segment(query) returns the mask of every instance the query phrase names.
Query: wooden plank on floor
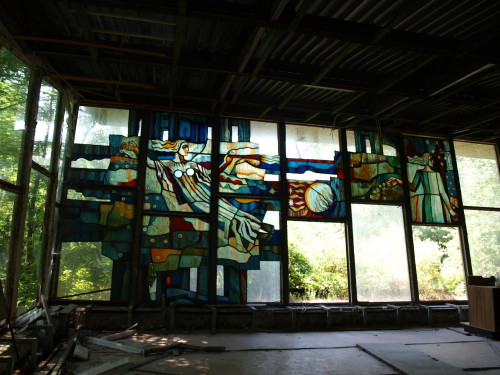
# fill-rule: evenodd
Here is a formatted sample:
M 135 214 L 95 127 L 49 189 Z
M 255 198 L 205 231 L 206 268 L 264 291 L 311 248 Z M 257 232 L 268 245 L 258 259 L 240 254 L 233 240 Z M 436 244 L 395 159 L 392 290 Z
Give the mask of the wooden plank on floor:
M 142 354 L 143 350 L 139 348 L 130 346 L 115 342 L 93 337 L 89 337 L 87 341 L 88 341 L 88 343 L 102 346 L 122 351 L 130 353 L 138 354 Z
M 450 365 L 444 362 L 435 359 L 426 354 L 404 344 L 357 344 L 358 347 L 374 357 L 406 375 L 452 375 L 467 374 L 463 370 Z

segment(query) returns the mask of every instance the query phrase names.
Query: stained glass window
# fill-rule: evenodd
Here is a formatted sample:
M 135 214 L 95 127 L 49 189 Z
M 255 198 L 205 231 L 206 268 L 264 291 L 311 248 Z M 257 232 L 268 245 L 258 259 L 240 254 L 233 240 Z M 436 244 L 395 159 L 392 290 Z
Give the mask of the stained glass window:
M 370 201 L 401 201 L 403 198 L 403 191 L 402 184 L 393 183 L 393 181 L 402 181 L 400 161 L 396 151 L 396 144 L 395 137 L 389 134 L 355 130 L 347 132 L 349 156 L 351 183 L 351 194 L 353 200 Z
M 126 300 L 129 295 L 131 249 L 136 200 L 136 191 L 132 189 L 137 185 L 137 167 L 139 151 L 139 139 L 136 129 L 129 126 L 128 111 L 87 107 L 82 107 L 79 112 L 74 144 L 70 159 L 72 163 L 68 173 L 66 186 L 68 192 L 59 220 L 59 231 L 63 248 L 70 253 L 74 248 L 83 249 L 83 252 L 94 251 L 97 245 L 102 255 L 112 262 L 111 293 L 96 294 L 97 298 L 103 298 L 107 296 L 114 301 Z M 87 268 L 83 262 L 80 268 L 74 269 L 75 273 L 82 272 Z M 63 255 L 62 259 L 70 259 L 69 255 Z M 85 285 L 85 277 L 80 282 Z M 64 280 L 64 274 L 59 274 Z
M 279 186 L 280 160 L 277 154 L 277 124 L 253 122 L 246 120 L 234 120 L 226 119 L 222 124 L 219 170 L 219 191 L 223 193 L 259 196 L 275 196 L 279 194 Z
M 412 219 L 413 223 L 456 223 L 459 219 L 457 210 L 458 204 L 455 177 L 455 171 L 453 167 L 449 142 L 445 140 L 415 137 L 404 137 L 405 154 L 407 158 L 407 176 L 409 184 Z M 389 184 L 394 185 L 402 183 L 397 179 L 390 179 Z
M 342 162 L 342 155 L 338 150 L 338 132 L 331 129 L 309 127 L 293 125 L 287 125 L 286 143 L 287 155 L 287 171 L 289 206 L 288 217 L 336 219 L 345 217 L 345 198 L 343 185 Z
M 160 301 L 164 295 L 168 300 L 174 300 L 178 303 L 189 303 L 208 300 L 208 273 L 209 223 L 201 218 L 170 216 L 144 216 L 143 220 L 140 255 L 140 263 L 144 265 L 151 264 L 152 268 L 150 273 L 154 280 L 149 286 L 150 299 L 154 301 Z

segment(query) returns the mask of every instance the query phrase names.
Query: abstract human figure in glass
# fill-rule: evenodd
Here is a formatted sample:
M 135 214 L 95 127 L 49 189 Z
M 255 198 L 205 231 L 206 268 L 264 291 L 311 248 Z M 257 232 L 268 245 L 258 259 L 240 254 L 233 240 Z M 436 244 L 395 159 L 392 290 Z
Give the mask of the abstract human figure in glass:
M 421 156 L 408 157 L 408 162 L 415 165 L 423 167 L 417 170 L 412 182 L 409 185 L 411 204 L 412 218 L 413 222 L 434 223 L 447 223 L 458 221 L 458 216 L 453 206 L 458 207 L 458 203 L 456 199 L 448 196 L 441 175 L 433 169 L 434 165 L 434 157 L 429 153 L 425 153 Z M 402 185 L 402 180 L 392 177 L 385 182 L 389 186 Z

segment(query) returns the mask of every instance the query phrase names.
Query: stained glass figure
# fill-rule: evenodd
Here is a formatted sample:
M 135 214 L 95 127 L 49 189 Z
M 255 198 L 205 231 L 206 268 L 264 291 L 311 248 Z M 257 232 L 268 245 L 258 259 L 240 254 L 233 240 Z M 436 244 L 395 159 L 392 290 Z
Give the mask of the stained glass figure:
M 175 141 L 150 140 L 147 161 L 145 199 L 145 208 L 154 211 L 172 212 L 176 211 L 185 212 L 208 213 L 210 210 L 209 206 L 210 196 L 210 156 L 211 142 L 200 144 L 191 143 L 183 139 Z
M 455 172 L 451 160 L 451 154 L 449 142 L 445 140 L 415 137 L 404 137 L 404 143 L 406 156 L 408 160 L 407 167 L 407 173 L 409 184 L 412 221 L 416 223 L 447 223 L 458 222 L 459 218 L 457 212 L 458 202 L 456 198 Z M 390 185 L 402 184 L 401 180 L 391 177 L 386 183 Z

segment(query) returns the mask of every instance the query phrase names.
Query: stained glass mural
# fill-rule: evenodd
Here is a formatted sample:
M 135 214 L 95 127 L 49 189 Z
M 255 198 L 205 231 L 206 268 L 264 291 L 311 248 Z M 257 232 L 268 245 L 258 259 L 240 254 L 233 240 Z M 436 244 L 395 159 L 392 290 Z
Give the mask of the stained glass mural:
M 248 303 L 248 288 L 255 292 L 251 287 L 256 285 L 252 277 L 249 282 L 248 271 L 258 271 L 260 276 L 264 277 L 275 268 L 266 267 L 267 272 L 261 266 L 262 261 L 280 261 L 280 247 L 279 213 L 281 205 L 279 201 L 261 199 L 260 197 L 278 196 L 280 190 L 279 185 L 280 164 L 278 156 L 263 152 L 277 152 L 277 124 L 253 122 L 246 120 L 228 120 L 222 122 L 219 171 L 219 191 L 222 197 L 218 200 L 217 257 L 217 265 L 222 266 L 218 282 L 221 286 L 217 301 L 221 303 Z M 251 277 L 256 273 L 250 272 Z M 252 298 L 257 294 L 253 293 Z
M 351 190 L 352 198 L 357 200 L 386 201 L 401 201 L 403 198 L 403 190 L 401 185 L 390 183 L 395 179 L 401 180 L 401 171 L 400 162 L 398 157 L 364 153 L 350 153 L 351 183 Z
M 208 213 L 210 197 L 210 158 L 211 142 L 201 143 L 193 143 L 185 139 L 174 141 L 153 140 L 149 142 L 146 174 L 145 195 L 145 209 L 166 212 L 187 212 Z
M 77 129 L 75 139 L 85 141 L 88 135 L 92 134 L 92 143 L 74 143 L 70 160 L 71 164 L 66 181 L 68 193 L 61 212 L 59 231 L 62 243 L 80 243 L 80 247 L 95 247 L 95 243 L 100 243 L 101 254 L 112 261 L 112 270 L 110 299 L 114 301 L 125 301 L 129 296 L 130 273 L 133 233 L 133 225 L 136 205 L 137 165 L 139 150 L 139 136 L 128 137 L 123 135 L 127 130 L 127 123 L 120 125 L 119 119 L 123 118 L 123 111 L 116 112 L 86 108 L 81 112 L 82 126 Z M 108 134 L 112 131 L 117 131 L 122 134 Z M 106 133 L 109 141 L 104 142 Z M 92 118 L 92 113 L 100 115 Z
M 447 140 L 416 137 L 404 137 L 404 144 L 407 161 L 407 175 L 409 183 L 411 213 L 412 211 L 412 221 L 416 223 L 453 223 L 459 220 L 457 209 L 458 205 L 455 178 L 455 171 L 452 164 L 450 146 Z M 390 184 L 401 184 L 401 180 L 391 179 Z
M 100 201 L 86 200 L 66 200 L 61 214 L 59 231 L 62 242 L 79 242 L 84 243 L 101 242 L 101 253 L 113 261 L 113 268 L 111 300 L 125 300 L 129 294 L 127 280 L 129 276 L 129 265 L 131 250 L 131 243 L 133 236 L 132 226 L 134 215 L 135 201 L 133 193 L 101 190 L 86 190 L 85 194 L 91 196 L 97 196 L 101 197 Z
M 345 198 L 343 184 L 342 165 L 342 154 L 336 151 L 334 160 L 288 159 L 288 173 L 297 176 L 304 176 L 304 180 L 292 179 L 288 179 L 288 188 L 289 204 L 288 217 L 327 218 L 337 219 L 345 217 Z M 314 172 L 314 179 L 306 179 L 307 172 Z M 342 177 L 334 177 L 338 175 Z
M 296 125 L 286 125 L 286 134 L 287 177 L 288 193 L 288 217 L 336 219 L 345 217 L 345 197 L 343 183 L 343 159 L 339 149 L 338 131 L 329 128 L 311 127 Z
M 152 263 L 152 269 L 156 278 L 150 289 L 151 300 L 160 300 L 164 296 L 179 303 L 192 303 L 196 301 L 207 301 L 208 295 L 208 258 L 209 236 L 209 225 L 206 221 L 199 218 L 170 216 L 143 216 L 143 231 L 141 243 L 141 264 Z M 197 282 L 191 282 L 194 274 Z
M 248 303 L 247 291 L 248 287 L 248 271 L 261 270 L 261 261 L 281 261 L 281 232 L 279 228 L 279 214 L 281 205 L 279 201 L 271 200 L 233 198 L 219 199 L 218 233 L 217 264 L 223 267 L 218 283 L 222 284 L 221 295 L 216 296 L 219 303 Z
M 403 191 L 402 184 L 396 184 L 391 181 L 396 180 L 401 181 L 401 170 L 400 161 L 396 151 L 396 140 L 394 134 L 389 134 L 377 132 L 361 130 L 347 131 L 347 139 L 349 154 L 349 158 L 351 190 L 351 195 L 353 200 L 367 201 L 402 201 L 403 197 Z
M 280 171 L 279 156 L 277 156 L 277 125 L 270 123 L 262 123 L 245 120 L 237 120 L 227 119 L 221 123 L 221 135 L 219 169 L 219 192 L 223 193 L 259 196 L 277 196 L 279 192 L 279 175 Z
M 144 209 L 149 213 L 143 217 L 140 254 L 141 264 L 151 264 L 150 278 L 155 280 L 148 285 L 150 298 L 154 301 L 167 300 L 182 304 L 189 304 L 208 301 L 209 269 L 209 256 L 211 176 L 211 154 L 212 146 L 211 135 L 212 119 L 202 116 L 180 115 L 162 112 L 153 112 L 152 117 L 148 146 L 146 162 Z M 193 217 L 193 213 L 200 216 Z

